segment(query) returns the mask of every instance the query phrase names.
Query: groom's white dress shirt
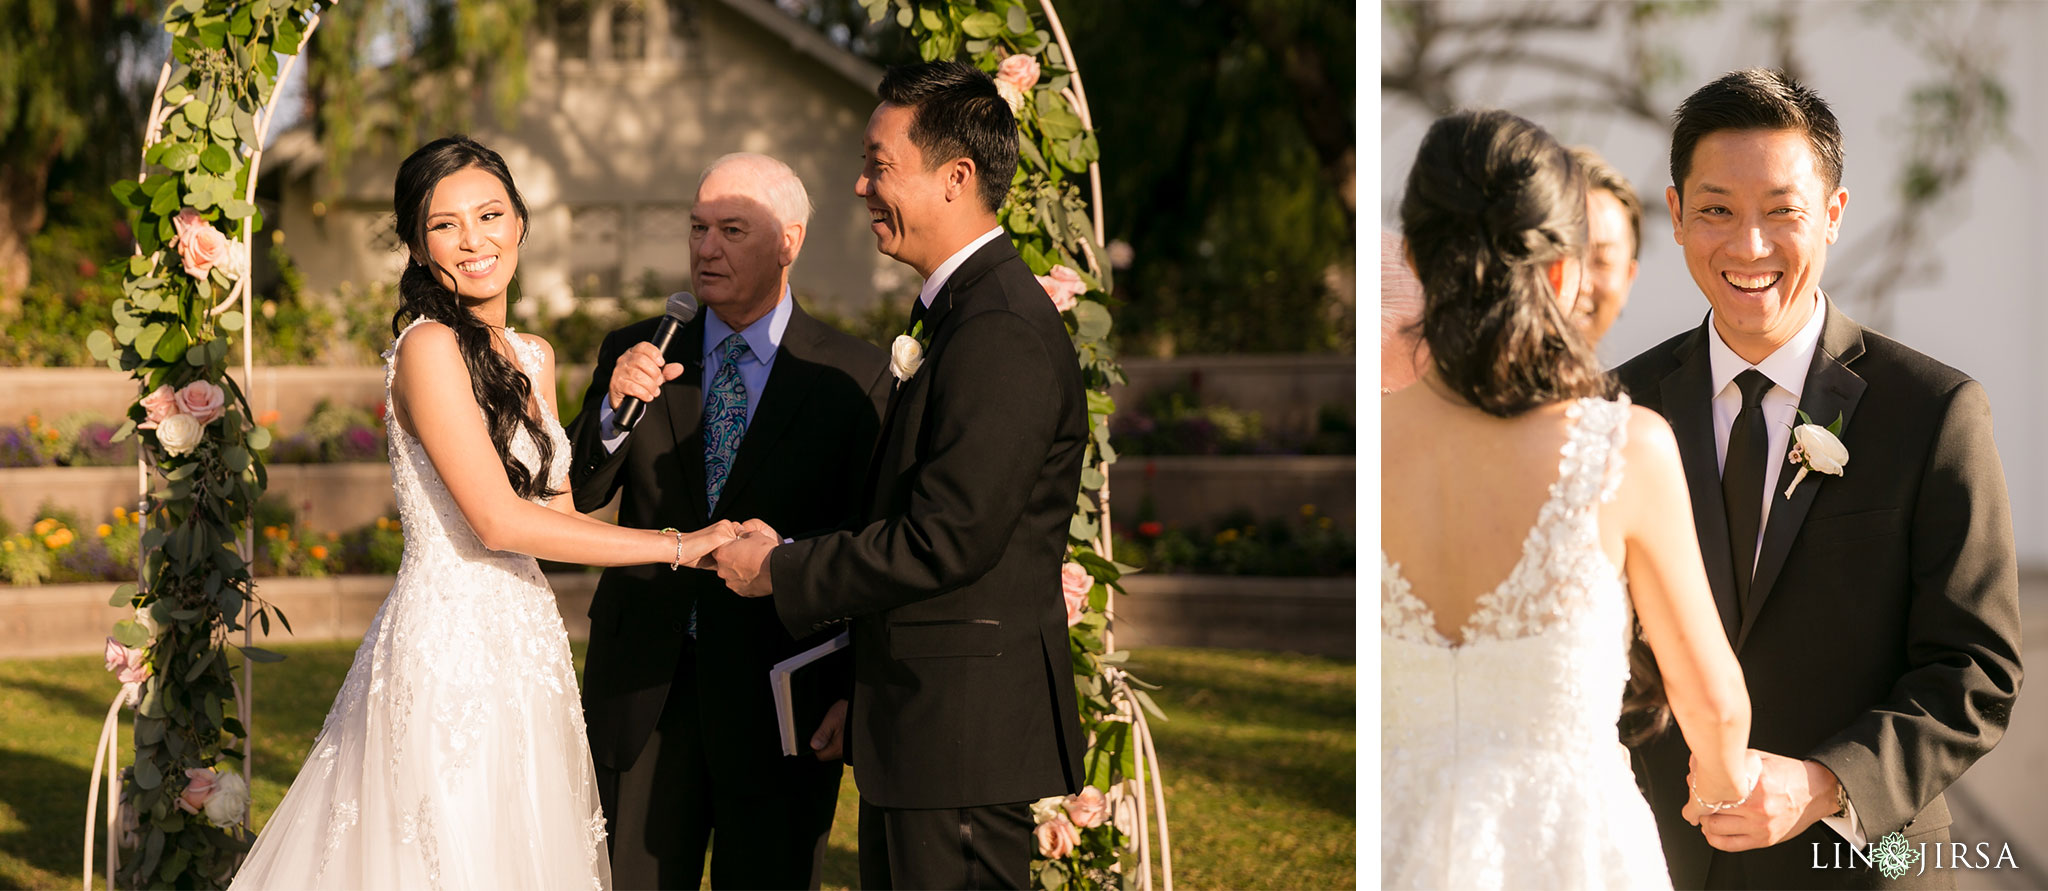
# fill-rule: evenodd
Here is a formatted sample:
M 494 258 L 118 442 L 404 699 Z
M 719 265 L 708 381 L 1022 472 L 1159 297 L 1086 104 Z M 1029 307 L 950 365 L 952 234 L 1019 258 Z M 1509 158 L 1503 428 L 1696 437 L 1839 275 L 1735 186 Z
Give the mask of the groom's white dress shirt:
M 1752 367 L 1771 379 L 1773 386 L 1765 393 L 1761 404 L 1768 440 L 1765 465 L 1763 512 L 1758 524 L 1758 537 L 1754 552 L 1760 557 L 1762 540 L 1782 471 L 1791 466 L 1783 457 L 1789 451 L 1791 429 L 1799 423 L 1797 412 L 1810 366 L 1820 342 L 1826 311 L 1820 295 L 1816 294 L 1811 316 L 1797 334 L 1755 366 L 1740 357 L 1724 342 L 1709 313 L 1709 329 L 1714 335 L 1708 339 L 1714 397 L 1711 402 L 1718 465 L 1725 465 L 1732 426 L 1742 407 L 1742 394 L 1733 380 Z M 1846 816 L 1824 818 L 1822 822 L 1857 848 L 1865 844 L 1851 801 Z M 1832 423 L 1834 418 L 1812 418 L 1821 427 Z
M 924 306 L 929 309 L 936 295 L 957 268 L 969 257 L 988 243 L 1004 234 L 1003 228 L 997 226 L 977 238 L 953 254 L 936 269 L 920 290 L 919 299 Z

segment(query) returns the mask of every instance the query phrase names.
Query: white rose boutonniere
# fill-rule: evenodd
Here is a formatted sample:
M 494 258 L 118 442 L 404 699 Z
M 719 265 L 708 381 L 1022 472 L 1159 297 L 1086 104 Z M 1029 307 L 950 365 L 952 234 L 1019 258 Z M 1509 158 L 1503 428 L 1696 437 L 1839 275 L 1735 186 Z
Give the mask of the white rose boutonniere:
M 911 334 L 899 335 L 892 343 L 890 354 L 890 369 L 899 386 L 914 376 L 923 362 L 925 345 L 922 339 L 922 321 L 912 329 Z
M 1798 415 L 1802 423 L 1792 429 L 1793 445 L 1787 456 L 1788 462 L 1801 467 L 1784 493 L 1788 500 L 1796 488 L 1809 472 L 1818 472 L 1839 477 L 1843 475 L 1849 454 L 1839 438 L 1843 422 L 1842 415 L 1825 428 L 1815 423 L 1801 410 Z

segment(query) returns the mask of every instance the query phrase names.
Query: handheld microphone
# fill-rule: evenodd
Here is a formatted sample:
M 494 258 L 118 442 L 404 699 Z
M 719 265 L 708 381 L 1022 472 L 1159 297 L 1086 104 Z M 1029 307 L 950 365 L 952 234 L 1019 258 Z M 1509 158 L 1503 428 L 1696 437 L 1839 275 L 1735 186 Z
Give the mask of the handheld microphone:
M 664 317 L 658 323 L 651 341 L 659 353 L 665 355 L 671 342 L 679 330 L 691 321 L 699 311 L 698 302 L 690 292 L 676 292 L 668 298 Z M 631 431 L 645 413 L 645 405 L 638 397 L 626 396 L 621 401 L 613 421 L 614 429 L 622 433 Z

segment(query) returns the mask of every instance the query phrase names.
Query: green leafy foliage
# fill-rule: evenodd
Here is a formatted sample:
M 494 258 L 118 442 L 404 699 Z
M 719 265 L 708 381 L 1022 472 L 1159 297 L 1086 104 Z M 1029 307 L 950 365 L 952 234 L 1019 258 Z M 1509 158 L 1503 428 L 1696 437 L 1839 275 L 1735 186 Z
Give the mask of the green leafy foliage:
M 272 101 L 278 72 L 276 53 L 297 54 L 303 29 L 317 10 L 317 0 L 178 0 L 163 11 L 163 28 L 171 37 L 171 58 L 143 154 L 144 174 L 112 187 L 138 243 L 111 308 L 113 329 L 87 338 L 93 358 L 135 377 L 154 405 L 138 400 L 127 413 L 146 461 L 157 470 L 159 485 L 148 498 L 140 582 L 127 601 L 158 624 L 153 635 L 136 620 L 117 624 L 114 636 L 143 648 L 150 673 L 142 685 L 133 771 L 125 794 L 139 813 L 141 848 L 123 857 L 123 886 L 222 888 L 253 838 L 239 822 L 221 827 L 173 808 L 189 770 L 232 765 L 242 728 L 225 717 L 236 696 L 226 635 L 242 628 L 241 608 L 250 603 L 266 629 L 276 609 L 255 597 L 248 563 L 235 547 L 268 480 L 261 456 L 269 433 L 254 425 L 248 401 L 227 371 L 228 335 L 245 327 L 242 315 L 225 313 L 240 278 L 249 276 L 247 243 L 264 221 L 250 202 L 259 113 Z M 183 400 L 217 391 L 222 397 L 217 410 Z M 275 661 L 267 651 L 244 649 L 239 654 L 248 661 Z M 167 412 L 161 387 L 179 394 L 178 412 Z

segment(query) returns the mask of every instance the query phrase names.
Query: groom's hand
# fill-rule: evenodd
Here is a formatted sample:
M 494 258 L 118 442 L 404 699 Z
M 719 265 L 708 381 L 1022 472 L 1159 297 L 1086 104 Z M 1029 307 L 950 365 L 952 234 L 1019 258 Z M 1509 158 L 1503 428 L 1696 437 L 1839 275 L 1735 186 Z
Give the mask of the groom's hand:
M 1744 805 L 1710 813 L 1699 807 L 1696 801 L 1686 804 L 1685 819 L 1699 826 L 1707 842 L 1716 849 L 1733 852 L 1771 847 L 1798 835 L 1835 809 L 1835 778 L 1831 771 L 1817 763 L 1751 750 L 1761 758 L 1762 773 Z
M 843 698 L 833 704 L 822 718 L 819 726 L 810 739 L 810 745 L 819 761 L 831 761 L 840 759 L 843 755 L 843 733 L 845 718 L 849 703 Z
M 781 541 L 772 534 L 749 530 L 741 537 L 716 550 L 717 571 L 729 588 L 742 597 L 763 597 L 772 594 L 772 581 L 765 569 L 768 555 Z

